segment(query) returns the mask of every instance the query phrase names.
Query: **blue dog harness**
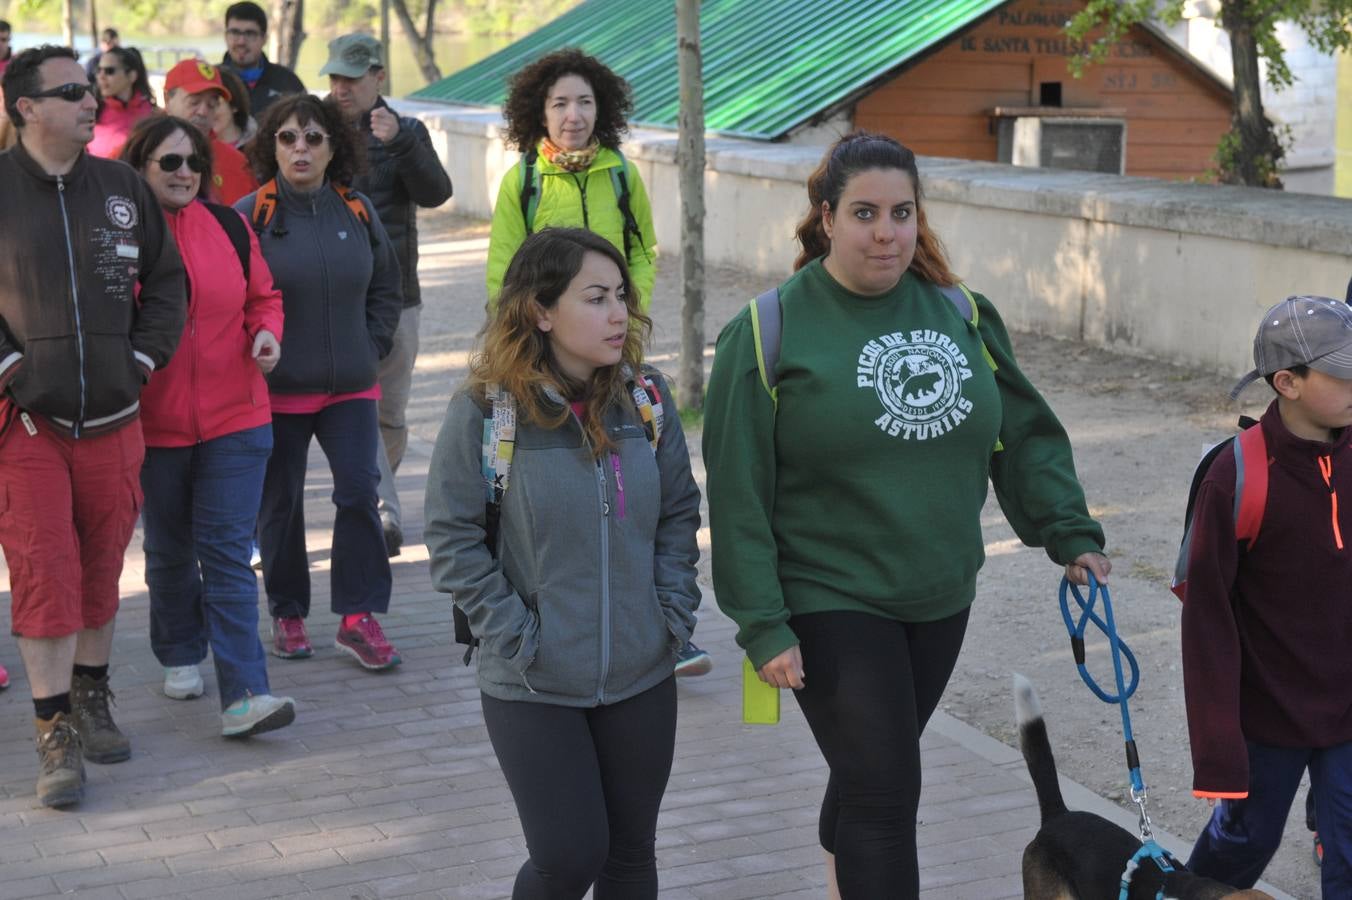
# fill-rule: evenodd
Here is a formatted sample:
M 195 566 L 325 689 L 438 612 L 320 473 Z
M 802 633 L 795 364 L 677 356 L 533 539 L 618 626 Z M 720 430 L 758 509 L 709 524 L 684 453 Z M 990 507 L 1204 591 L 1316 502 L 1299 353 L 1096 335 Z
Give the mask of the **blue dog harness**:
M 1128 863 L 1121 877 L 1119 900 L 1128 900 L 1131 881 L 1142 860 L 1151 859 L 1163 874 L 1171 874 L 1177 870 L 1177 862 L 1153 838 L 1152 824 L 1147 811 L 1147 790 L 1141 774 L 1139 758 L 1132 731 L 1127 701 L 1137 689 L 1140 676 L 1139 666 L 1133 654 L 1117 633 L 1108 588 L 1098 583 L 1093 574 L 1089 573 L 1089 598 L 1085 599 L 1076 585 L 1063 577 L 1059 591 L 1059 599 L 1063 618 L 1070 635 L 1073 653 L 1080 676 L 1093 693 L 1106 703 L 1118 705 L 1121 713 L 1130 783 L 1129 794 L 1139 811 L 1139 824 L 1142 846 Z M 1094 679 L 1086 666 L 1085 633 L 1091 621 L 1108 638 L 1114 670 L 1116 694 L 1108 694 Z M 1077 621 L 1073 620 L 1069 603 L 1072 595 L 1082 614 Z M 1124 678 L 1123 656 L 1130 671 L 1130 682 Z M 1156 893 L 1156 900 L 1166 900 L 1162 886 Z M 1099 615 L 1093 607 L 1101 600 L 1103 615 Z

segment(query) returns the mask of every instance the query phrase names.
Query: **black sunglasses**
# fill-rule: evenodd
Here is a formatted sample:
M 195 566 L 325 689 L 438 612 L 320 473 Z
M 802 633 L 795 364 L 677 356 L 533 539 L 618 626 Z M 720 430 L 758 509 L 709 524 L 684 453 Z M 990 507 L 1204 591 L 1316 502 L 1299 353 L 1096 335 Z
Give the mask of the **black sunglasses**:
M 25 95 L 31 99 L 58 98 L 68 102 L 80 102 L 84 97 L 86 93 L 93 95 L 95 88 L 86 82 L 73 82 L 43 91 Z
M 113 76 L 123 69 L 116 66 L 100 66 L 96 68 L 98 72 L 106 76 Z
M 192 173 L 201 174 L 207 170 L 207 161 L 196 153 L 186 156 L 179 154 L 166 154 L 158 158 L 147 159 L 147 162 L 156 162 L 164 173 L 172 173 L 178 171 L 185 161 Z
M 303 135 L 305 143 L 312 148 L 321 146 L 328 139 L 328 135 L 321 131 L 315 130 L 306 130 Z M 285 147 L 292 147 L 301 139 L 301 135 L 291 130 L 284 130 L 276 133 L 276 140 Z

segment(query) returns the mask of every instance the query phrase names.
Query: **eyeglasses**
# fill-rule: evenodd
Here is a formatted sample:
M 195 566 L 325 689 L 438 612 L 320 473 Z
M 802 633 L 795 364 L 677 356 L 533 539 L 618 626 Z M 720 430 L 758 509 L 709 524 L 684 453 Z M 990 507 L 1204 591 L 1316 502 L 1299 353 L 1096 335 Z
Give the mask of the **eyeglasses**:
M 283 146 L 289 148 L 295 146 L 302 136 L 298 132 L 291 130 L 284 130 L 276 133 L 276 140 Z M 305 143 L 312 148 L 316 148 L 322 145 L 329 137 L 326 133 L 316 130 L 306 130 L 303 136 Z
M 76 103 L 82 101 L 85 95 L 94 93 L 94 88 L 88 82 L 72 82 L 50 89 L 26 95 L 31 99 L 58 98 L 68 102 Z
M 250 29 L 227 28 L 226 34 L 229 38 L 236 39 L 242 39 L 251 41 L 261 39 L 263 35 L 261 31 Z
M 151 158 L 146 161 L 157 163 L 161 170 L 166 173 L 173 173 L 178 171 L 185 162 L 192 173 L 201 174 L 207 170 L 207 161 L 196 153 L 186 156 L 179 154 L 166 154 L 158 158 Z
M 106 76 L 113 76 L 119 73 L 122 69 L 115 66 L 97 66 L 97 72 Z

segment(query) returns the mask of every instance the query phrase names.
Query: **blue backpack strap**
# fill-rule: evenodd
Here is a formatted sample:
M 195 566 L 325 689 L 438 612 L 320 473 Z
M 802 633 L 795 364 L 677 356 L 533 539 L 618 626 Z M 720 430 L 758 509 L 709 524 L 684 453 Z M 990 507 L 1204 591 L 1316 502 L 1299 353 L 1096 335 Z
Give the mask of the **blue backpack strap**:
M 971 324 L 981 343 L 983 356 L 987 364 L 992 371 L 998 371 L 998 366 L 988 349 L 978 330 L 979 322 L 979 309 L 973 296 L 970 291 L 964 283 L 960 282 L 954 285 L 938 286 L 940 291 L 954 306 L 962 317 Z
M 759 295 L 749 302 L 758 369 L 762 383 L 777 409 L 778 401 L 777 387 L 778 379 L 777 369 L 782 338 L 782 309 L 778 286 Z
M 533 225 L 541 194 L 541 180 L 537 160 L 537 149 L 531 148 L 522 158 L 519 168 L 521 181 L 520 190 L 520 205 L 527 235 L 533 233 Z

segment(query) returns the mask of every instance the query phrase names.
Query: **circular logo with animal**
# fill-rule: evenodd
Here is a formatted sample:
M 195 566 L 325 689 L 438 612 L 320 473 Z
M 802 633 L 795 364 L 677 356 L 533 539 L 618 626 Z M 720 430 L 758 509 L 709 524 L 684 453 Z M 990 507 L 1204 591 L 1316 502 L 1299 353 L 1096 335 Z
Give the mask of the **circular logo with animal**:
M 875 388 L 880 401 L 891 414 L 908 422 L 920 423 L 944 417 L 956 404 L 960 393 L 961 378 L 956 360 L 941 348 L 933 345 L 907 343 L 890 348 L 880 355 L 875 365 Z

